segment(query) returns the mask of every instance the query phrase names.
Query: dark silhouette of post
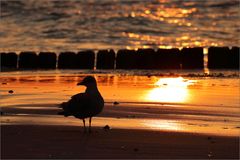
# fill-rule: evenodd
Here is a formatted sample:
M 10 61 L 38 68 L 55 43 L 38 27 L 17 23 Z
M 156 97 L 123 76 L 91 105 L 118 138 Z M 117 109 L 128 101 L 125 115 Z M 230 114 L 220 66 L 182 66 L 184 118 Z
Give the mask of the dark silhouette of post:
M 34 52 L 29 51 L 27 52 L 21 52 L 19 56 L 19 68 L 24 69 L 36 69 L 38 66 L 38 57 L 36 53 Z
M 8 68 L 17 68 L 17 58 L 18 58 L 16 53 L 15 52 L 11 52 L 7 53 L 2 52 L 1 54 L 0 52 L 1 65 L 1 69 Z
M 156 69 L 180 69 L 181 59 L 180 50 L 176 48 L 172 48 L 174 49 L 159 49 L 157 50 L 157 54 L 156 58 L 158 65 Z
M 194 48 L 184 48 L 181 50 L 182 62 L 182 69 L 203 69 L 204 67 L 204 63 L 203 59 L 204 61 L 203 48 L 201 47 L 198 47 Z
M 141 69 L 155 69 L 155 65 L 156 61 L 155 60 L 156 56 L 156 52 L 152 49 L 148 48 L 150 49 L 138 49 L 137 52 L 137 65 L 138 67 L 136 68 Z
M 55 69 L 56 67 L 56 54 L 53 52 L 40 52 L 38 56 L 38 67 L 44 69 Z
M 240 57 L 240 48 L 238 47 L 232 47 L 231 51 L 230 52 L 230 62 L 229 67 L 232 69 L 240 69 L 239 67 Z
M 96 68 L 99 69 L 114 69 L 115 63 L 115 54 L 114 50 L 99 50 L 97 54 L 97 63 Z
M 137 69 L 137 65 L 138 65 L 137 63 L 138 59 L 137 54 L 135 50 L 131 50 L 123 49 L 122 50 L 118 50 L 116 60 L 116 69 Z
M 208 68 L 213 69 L 222 69 L 229 68 L 229 64 L 230 58 L 229 60 L 230 51 L 228 47 L 210 47 L 208 50 Z
M 77 58 L 76 54 L 73 52 L 62 52 L 59 54 L 58 61 L 58 68 L 61 69 L 76 69 L 77 67 L 77 62 L 76 58 Z
M 91 50 L 87 50 L 89 51 L 81 51 L 77 53 L 76 57 L 76 61 L 77 65 L 76 63 L 78 69 L 94 69 L 94 65 L 95 53 Z

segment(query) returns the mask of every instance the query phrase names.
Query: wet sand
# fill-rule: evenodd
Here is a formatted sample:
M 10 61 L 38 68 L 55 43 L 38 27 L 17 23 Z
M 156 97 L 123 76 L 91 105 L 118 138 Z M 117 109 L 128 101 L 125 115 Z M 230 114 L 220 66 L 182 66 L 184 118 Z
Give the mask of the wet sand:
M 24 159 L 40 159 L 59 158 L 63 159 L 94 158 L 127 158 L 131 159 L 138 158 L 166 158 L 170 159 L 174 158 L 181 159 L 185 159 L 189 158 L 194 159 L 238 159 L 239 153 L 239 141 L 238 137 L 230 137 L 212 136 L 186 133 L 182 133 L 158 131 L 123 129 L 118 129 L 104 130 L 101 128 L 93 128 L 93 132 L 90 134 L 84 134 L 82 128 L 77 126 L 71 126 L 23 125 L 4 125 L 1 127 L 2 131 L 2 154 L 1 158 L 4 159 L 8 158 L 15 159 L 19 158 Z
M 123 103 L 116 105 L 106 103 L 103 111 L 98 116 L 93 118 L 93 126 L 97 127 L 101 127 L 108 125 L 115 129 L 124 129 L 164 131 L 182 132 L 191 133 L 234 137 L 239 136 L 240 131 L 239 118 L 238 112 L 234 115 L 229 114 L 217 113 L 213 109 L 212 113 L 208 110 L 204 111 L 200 106 L 174 105 L 149 104 Z M 57 115 L 60 110 L 57 104 L 24 104 L 20 105 L 2 107 L 3 114 L 1 117 L 1 125 L 43 125 L 76 126 L 82 127 L 82 120 L 72 117 L 64 117 L 60 115 Z

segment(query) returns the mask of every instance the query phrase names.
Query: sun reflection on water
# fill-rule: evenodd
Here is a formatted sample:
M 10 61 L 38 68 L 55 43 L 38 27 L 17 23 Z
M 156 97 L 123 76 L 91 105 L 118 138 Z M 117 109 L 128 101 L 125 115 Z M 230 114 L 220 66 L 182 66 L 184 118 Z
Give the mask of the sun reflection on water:
M 199 8 L 193 7 L 193 3 L 183 2 L 187 6 L 192 6 L 192 7 L 188 7 L 184 8 L 173 5 L 167 5 L 168 2 L 163 1 L 160 5 L 156 6 L 150 5 L 145 6 L 140 10 L 136 10 L 131 12 L 128 16 L 134 19 L 142 18 L 154 21 L 157 25 L 159 23 L 163 26 L 169 26 L 164 33 L 160 34 L 150 34 L 146 32 L 122 32 L 122 36 L 129 38 L 129 45 L 125 47 L 128 49 L 147 48 L 155 47 L 162 48 L 173 48 L 192 47 L 215 46 L 220 46 L 224 44 L 220 41 L 217 42 L 197 34 L 191 34 L 200 30 L 211 30 L 215 31 L 216 27 L 199 28 L 198 24 L 195 21 L 191 20 L 191 17 L 195 16 L 199 13 Z M 188 33 L 178 32 L 174 34 L 176 38 L 174 40 L 165 33 L 171 32 L 171 29 L 175 28 L 176 26 L 185 28 L 189 31 Z M 153 33 L 160 33 L 164 30 L 159 30 L 157 26 L 152 29 Z
M 158 80 L 155 84 L 156 87 L 149 91 L 146 96 L 145 99 L 149 101 L 160 102 L 168 102 L 183 103 L 188 101 L 189 99 L 189 92 L 187 87 L 193 83 L 195 81 L 191 80 L 185 79 L 181 77 L 177 77 L 179 78 L 162 78 Z
M 178 123 L 176 121 L 170 120 L 149 120 L 145 122 L 143 122 L 143 125 L 147 126 L 153 129 L 158 129 L 167 130 L 178 131 L 183 130 L 182 126 Z

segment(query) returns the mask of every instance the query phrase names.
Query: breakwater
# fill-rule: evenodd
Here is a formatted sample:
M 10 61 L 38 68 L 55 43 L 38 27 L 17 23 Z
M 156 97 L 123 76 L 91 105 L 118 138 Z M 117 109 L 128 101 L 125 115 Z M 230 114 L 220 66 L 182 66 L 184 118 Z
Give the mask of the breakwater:
M 204 55 L 202 47 L 196 47 L 194 48 L 184 48 L 180 50 L 176 48 L 170 49 L 159 49 L 155 50 L 150 48 L 146 49 L 131 50 L 125 49 L 121 49 L 116 52 L 113 50 L 99 50 L 95 52 L 93 50 L 89 50 L 77 52 L 62 52 L 58 54 L 51 52 L 40 52 L 38 53 L 30 51 L 25 51 L 18 54 L 14 52 L 7 52 L 9 53 L 2 52 L 0 53 L 1 59 L 1 68 L 31 69 L 95 69 L 93 68 L 100 69 L 204 69 Z M 208 59 L 207 64 L 208 68 L 213 69 L 239 69 L 239 47 L 209 47 L 208 50 Z

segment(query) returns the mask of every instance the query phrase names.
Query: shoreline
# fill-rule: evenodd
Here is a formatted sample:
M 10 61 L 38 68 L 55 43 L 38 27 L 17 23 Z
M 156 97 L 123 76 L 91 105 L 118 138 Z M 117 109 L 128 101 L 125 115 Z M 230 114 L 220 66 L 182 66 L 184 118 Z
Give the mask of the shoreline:
M 237 69 L 211 69 L 207 68 L 199 69 L 133 69 L 129 70 L 123 69 L 4 69 L 0 70 L 1 74 L 2 73 L 1 77 L 9 77 L 9 73 L 13 76 L 15 75 L 28 76 L 32 74 L 32 72 L 35 72 L 35 74 L 44 75 L 54 75 L 52 74 L 70 75 L 74 74 L 81 75 L 102 75 L 106 74 L 114 76 L 146 76 L 151 77 L 149 76 L 168 77 L 178 77 L 180 76 L 186 78 L 239 78 L 239 70 Z

